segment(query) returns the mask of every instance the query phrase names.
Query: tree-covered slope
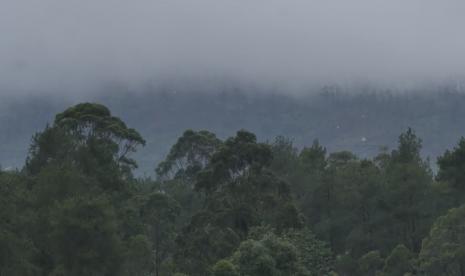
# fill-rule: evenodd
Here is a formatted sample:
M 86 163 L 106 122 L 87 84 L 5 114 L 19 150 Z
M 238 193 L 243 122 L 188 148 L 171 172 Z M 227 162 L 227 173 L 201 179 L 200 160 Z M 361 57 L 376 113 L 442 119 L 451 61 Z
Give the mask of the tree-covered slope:
M 198 92 L 194 89 L 172 90 L 168 89 L 144 92 L 105 92 L 92 96 L 88 96 L 83 100 L 100 102 L 107 105 L 119 116 L 138 129 L 147 141 L 146 149 L 135 156 L 140 165 L 139 173 L 152 174 L 155 166 L 167 152 L 170 144 L 186 129 L 207 129 L 217 133 L 219 137 L 228 137 L 240 129 L 252 130 L 261 141 L 271 140 L 280 134 L 294 139 L 294 144 L 300 147 L 311 144 L 314 139 L 319 139 L 331 151 L 346 149 L 354 152 L 363 157 L 373 156 L 384 146 L 392 148 L 397 135 L 408 126 L 413 127 L 424 140 L 424 155 L 434 158 L 453 145 L 457 138 L 465 134 L 465 125 L 461 119 L 465 114 L 465 95 L 445 89 L 435 93 L 427 92 L 393 93 L 377 92 L 354 92 L 344 93 L 334 89 L 327 89 L 322 92 L 296 96 L 287 96 L 282 93 L 270 93 L 228 88 L 216 91 Z M 31 137 L 31 133 L 43 128 L 46 123 L 53 121 L 53 115 L 75 101 L 56 96 L 49 96 L 3 99 L 0 103 L 0 163 L 4 168 L 21 166 Z

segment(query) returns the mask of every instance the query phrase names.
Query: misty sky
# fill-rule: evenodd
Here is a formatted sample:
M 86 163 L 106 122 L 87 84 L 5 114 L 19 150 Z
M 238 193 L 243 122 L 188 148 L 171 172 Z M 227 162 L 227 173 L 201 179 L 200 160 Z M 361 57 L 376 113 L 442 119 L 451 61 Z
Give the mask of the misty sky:
M 465 72 L 465 1 L 461 0 L 281 0 L 80 0 L 0 0 L 0 93 L 19 91 L 63 90 L 70 87 L 83 87 L 97 85 L 103 82 L 116 81 L 137 84 L 151 80 L 176 79 L 204 79 L 227 78 L 251 81 L 281 83 L 343 82 L 356 80 L 376 82 L 397 82 L 462 78 Z

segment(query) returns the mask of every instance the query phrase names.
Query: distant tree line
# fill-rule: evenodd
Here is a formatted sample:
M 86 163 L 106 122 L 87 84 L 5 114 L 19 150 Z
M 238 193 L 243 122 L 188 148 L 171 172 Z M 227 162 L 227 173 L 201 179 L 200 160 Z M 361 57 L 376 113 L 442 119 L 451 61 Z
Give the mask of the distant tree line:
M 384 150 L 373 158 L 363 160 L 350 151 L 329 152 L 316 140 L 308 147 L 297 149 L 289 138 L 279 136 L 272 142 L 259 142 L 253 133 L 243 130 L 224 140 L 205 130 L 186 130 L 171 148 L 167 156 L 156 168 L 156 179 L 135 177 L 133 172 L 137 165 L 130 155 L 147 143 L 142 136 L 101 104 L 83 103 L 71 107 L 56 115 L 54 122 L 34 135 L 24 167 L 16 171 L 0 171 L 0 275 L 141 275 L 243 276 L 326 275 L 465 275 L 465 138 L 461 138 L 456 147 L 447 151 L 437 159 L 438 172 L 434 175 L 429 161 L 421 157 L 422 141 L 410 127 L 400 134 L 396 148 L 392 151 Z
M 125 122 L 138 130 L 147 142 L 143 150 L 139 150 L 132 157 L 138 160 L 138 169 L 134 170 L 135 175 L 153 175 L 154 164 L 163 161 L 173 142 L 187 129 L 208 129 L 222 139 L 233 136 L 238 129 L 246 129 L 253 132 L 262 141 L 271 141 L 277 136 L 282 135 L 292 138 L 294 145 L 300 149 L 308 145 L 316 138 L 320 139 L 329 152 L 349 150 L 363 158 L 376 156 L 381 146 L 395 148 L 397 136 L 411 126 L 424 141 L 422 156 L 429 156 L 435 160 L 448 148 L 452 148 L 463 133 L 463 125 L 461 118 L 465 116 L 465 94 L 463 89 L 458 90 L 453 87 L 436 87 L 432 85 L 418 91 L 388 91 L 367 87 L 347 88 L 329 87 L 293 96 L 285 91 L 264 91 L 257 88 L 237 87 L 220 87 L 211 90 L 194 87 L 184 89 L 152 88 L 145 92 L 112 87 L 95 95 L 94 101 L 103 103 L 119 116 L 124 115 Z M 0 98 L 0 163 L 6 168 L 22 168 L 26 156 L 31 134 L 42 129 L 45 122 L 52 120 L 55 114 L 63 110 L 72 103 L 71 99 L 41 94 L 35 96 Z M 437 172 L 436 162 L 432 162 L 431 167 Z

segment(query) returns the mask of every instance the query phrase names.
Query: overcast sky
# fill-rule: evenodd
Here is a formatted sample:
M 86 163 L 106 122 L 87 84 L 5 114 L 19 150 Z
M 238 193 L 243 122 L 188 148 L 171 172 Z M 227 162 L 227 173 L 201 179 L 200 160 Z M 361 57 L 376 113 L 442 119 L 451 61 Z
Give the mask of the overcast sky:
M 374 82 L 397 82 L 462 78 L 465 72 L 465 1 L 457 0 L 227 0 L 0 0 L 0 92 L 21 91 L 65 90 L 71 87 L 90 87 L 110 80 L 138 84 L 149 80 L 178 79 L 204 79 L 227 78 L 250 81 L 282 83 L 343 82 L 356 80 Z

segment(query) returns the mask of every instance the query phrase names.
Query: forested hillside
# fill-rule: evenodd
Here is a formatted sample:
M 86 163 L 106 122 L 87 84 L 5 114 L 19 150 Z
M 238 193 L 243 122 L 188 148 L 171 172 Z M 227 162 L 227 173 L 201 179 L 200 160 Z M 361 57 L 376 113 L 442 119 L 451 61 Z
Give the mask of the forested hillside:
M 325 140 L 315 140 L 298 149 L 290 137 L 278 136 L 266 142 L 260 141 L 252 131 L 240 129 L 224 138 L 209 130 L 185 130 L 172 141 L 168 151 L 156 167 L 154 177 L 136 177 L 134 171 L 137 166 L 136 153 L 152 157 L 149 147 L 143 147 L 149 140 L 130 123 L 139 116 L 134 114 L 125 121 L 103 105 L 94 103 L 80 103 L 59 112 L 32 137 L 23 166 L 15 171 L 0 170 L 0 275 L 177 275 L 208 276 L 363 275 L 463 275 L 465 271 L 465 169 L 465 138 L 455 137 L 455 145 L 439 155 L 436 175 L 432 172 L 430 162 L 423 157 L 422 151 L 424 142 L 418 132 L 407 126 L 389 143 L 394 145 L 391 150 L 383 149 L 368 159 L 350 150 L 331 150 L 325 147 Z M 329 94 L 312 99 L 338 107 L 343 112 L 345 102 L 360 103 L 360 111 L 368 117 L 383 105 L 387 108 L 399 98 L 371 96 L 334 98 Z M 434 109 L 453 99 L 458 103 L 462 96 L 457 94 L 445 94 L 434 101 L 418 97 L 418 108 L 400 109 L 416 118 L 424 106 Z M 286 100 L 267 96 L 267 108 L 275 101 L 274 113 L 264 123 L 280 122 L 282 108 L 287 107 Z M 149 102 L 133 111 L 145 113 L 144 107 L 152 106 L 154 115 L 159 114 L 157 107 L 174 108 L 169 115 L 188 102 L 167 102 L 163 104 L 155 105 Z M 238 115 L 245 127 L 253 125 L 245 119 L 250 110 L 246 105 L 242 111 L 235 110 L 240 106 L 230 99 L 232 110 L 225 109 L 223 113 Z M 299 121 L 298 110 L 290 109 L 287 114 Z M 260 129 L 266 135 L 275 135 L 275 129 Z M 125 98 L 126 107 L 141 100 Z M 264 110 L 252 99 L 257 115 Z M 294 125 L 286 129 L 290 134 L 298 128 Z M 298 101 L 304 106 L 312 106 L 312 102 Z M 139 117 L 142 125 L 151 119 Z M 458 119 L 451 122 L 449 127 L 458 124 Z M 235 98 L 243 104 L 247 98 Z M 350 113 L 346 113 L 346 120 L 351 122 Z M 320 110 L 321 114 L 331 114 L 326 110 Z M 212 121 L 218 123 L 226 117 Z
M 83 1 L 44 0 L 36 1 L 0 1 L 0 276 L 465 276 L 465 35 L 465 1 L 282 0 L 264 1 L 203 0 Z
M 119 88 L 85 97 L 85 101 L 97 101 L 106 104 L 115 113 L 140 131 L 147 141 L 146 149 L 135 155 L 140 167 L 136 172 L 140 175 L 153 175 L 154 166 L 163 159 L 173 141 L 186 129 L 208 129 L 223 138 L 233 135 L 238 129 L 246 129 L 254 132 L 261 141 L 272 140 L 279 135 L 290 137 L 298 148 L 310 145 L 314 139 L 319 139 L 331 151 L 348 149 L 363 157 L 373 157 L 385 146 L 393 149 L 398 133 L 410 126 L 414 128 L 424 141 L 423 155 L 431 157 L 433 161 L 446 149 L 453 145 L 457 137 L 464 135 L 464 125 L 461 118 L 465 116 L 465 94 L 455 88 L 447 86 L 428 90 L 404 91 L 391 92 L 365 88 L 354 89 L 349 91 L 334 87 L 329 87 L 307 94 L 303 93 L 293 96 L 276 91 L 272 93 L 258 89 L 217 88 L 211 89 L 152 89 L 137 93 Z M 55 113 L 76 102 L 68 97 L 62 98 L 56 94 L 27 97 L 2 98 L 0 102 L 0 126 L 4 129 L 0 133 L 0 163 L 4 168 L 21 166 L 32 133 L 38 131 L 47 123 L 51 123 Z

